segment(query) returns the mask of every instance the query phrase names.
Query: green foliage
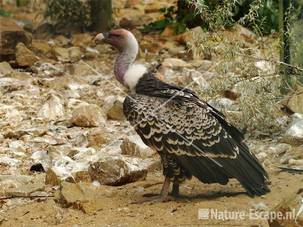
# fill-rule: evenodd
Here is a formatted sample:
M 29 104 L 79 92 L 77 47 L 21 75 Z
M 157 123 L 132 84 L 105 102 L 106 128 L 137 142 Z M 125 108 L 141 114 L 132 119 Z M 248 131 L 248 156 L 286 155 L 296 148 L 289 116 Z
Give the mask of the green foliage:
M 189 2 L 195 6 L 198 13 L 204 15 L 204 19 L 207 27 L 213 30 L 233 25 L 235 22 L 239 22 L 248 27 L 253 29 L 259 33 L 264 35 L 268 35 L 273 31 L 278 31 L 279 19 L 278 15 L 279 11 L 277 1 L 271 0 L 227 0 L 223 2 L 225 3 L 220 2 L 210 5 L 208 1 L 204 0 L 190 0 Z
M 83 29 L 88 27 L 91 23 L 90 16 L 90 5 L 88 0 L 48 0 L 46 9 L 45 13 L 45 17 L 50 19 L 53 24 L 58 28 L 79 28 Z
M 204 100 L 215 100 L 222 97 L 221 95 L 223 91 L 233 91 L 241 96 L 236 100 L 238 110 L 221 109 L 226 116 L 228 120 L 239 128 L 246 129 L 248 135 L 256 137 L 271 136 L 274 134 L 278 134 L 284 131 L 286 125 L 282 118 L 279 102 L 284 98 L 280 92 L 281 78 L 279 75 L 279 65 L 269 61 L 257 60 L 261 58 L 276 59 L 278 55 L 279 43 L 270 38 L 270 42 L 264 42 L 267 38 L 257 39 L 250 48 L 243 48 L 241 41 L 237 41 L 226 35 L 229 32 L 223 31 L 216 32 L 193 32 L 193 41 L 189 47 L 197 55 L 208 50 L 216 60 L 210 70 L 215 76 L 208 80 L 209 88 L 205 89 L 194 88 Z M 263 68 L 257 67 L 257 62 L 264 65 Z M 259 55 L 262 51 L 262 56 Z
M 0 16 L 7 17 L 11 16 L 10 15 L 10 13 L 6 11 L 1 7 L 0 8 Z
M 161 12 L 164 14 L 164 19 L 159 20 L 155 22 L 149 23 L 151 24 L 146 25 L 141 29 L 140 30 L 141 32 L 146 33 L 153 31 L 161 31 L 165 29 L 168 25 L 171 25 L 175 23 L 174 15 L 175 13 L 175 7 L 171 7 L 167 8 L 161 8 L 160 11 Z
M 165 10 L 163 10 L 165 18 L 145 26 L 143 29 L 144 32 L 148 32 L 154 30 L 163 30 L 168 25 L 173 25 L 176 33 L 181 33 L 185 31 L 187 27 L 192 28 L 190 27 L 200 26 L 205 29 L 214 31 L 226 27 L 231 27 L 236 21 L 247 27 L 251 28 L 259 34 L 266 35 L 270 34 L 274 31 L 277 31 L 279 26 L 279 10 L 277 1 L 271 0 L 228 0 L 222 1 L 200 0 L 178 0 L 178 7 L 171 7 Z

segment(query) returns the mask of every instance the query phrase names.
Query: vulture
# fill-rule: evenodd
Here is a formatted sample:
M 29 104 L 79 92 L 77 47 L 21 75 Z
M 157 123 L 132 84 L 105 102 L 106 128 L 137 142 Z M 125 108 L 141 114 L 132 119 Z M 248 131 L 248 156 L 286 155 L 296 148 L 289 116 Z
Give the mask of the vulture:
M 224 115 L 205 101 L 201 100 L 192 90 L 164 82 L 155 77 L 154 73 L 150 71 L 143 65 L 134 63 L 138 53 L 139 46 L 135 37 L 130 31 L 123 29 L 115 29 L 108 32 L 98 34 L 95 38 L 96 43 L 104 42 L 111 45 L 117 49 L 119 53 L 114 64 L 114 75 L 121 84 L 128 88 L 129 92 L 123 104 L 123 112 L 127 119 L 146 145 L 155 150 L 160 156 L 163 167 L 163 174 L 165 178 L 159 198 L 164 202 L 169 196 L 170 184 L 172 183 L 171 196 L 179 196 L 179 185 L 187 179 L 191 179 L 193 176 L 203 183 L 217 183 L 226 185 L 231 177 L 237 179 L 247 192 L 249 196 L 260 196 L 270 191 L 267 185 L 268 181 L 268 174 L 245 143 L 243 134 L 226 120 Z

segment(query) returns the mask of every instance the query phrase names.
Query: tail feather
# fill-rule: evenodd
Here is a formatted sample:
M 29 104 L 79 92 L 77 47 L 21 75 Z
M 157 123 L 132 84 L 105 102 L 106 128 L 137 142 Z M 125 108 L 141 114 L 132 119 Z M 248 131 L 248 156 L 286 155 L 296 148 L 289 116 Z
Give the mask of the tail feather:
M 217 158 L 213 160 L 209 159 L 205 157 L 201 157 L 179 156 L 178 158 L 184 168 L 185 168 L 194 176 L 204 183 L 214 183 L 227 184 L 229 178 L 236 178 L 246 190 L 250 196 L 258 196 L 263 195 L 270 191 L 267 185 L 268 176 L 265 170 L 254 155 L 248 151 L 248 147 L 244 144 L 239 144 L 239 150 L 240 148 L 239 156 L 235 159 L 221 158 Z M 220 164 L 222 166 L 218 166 L 214 161 Z

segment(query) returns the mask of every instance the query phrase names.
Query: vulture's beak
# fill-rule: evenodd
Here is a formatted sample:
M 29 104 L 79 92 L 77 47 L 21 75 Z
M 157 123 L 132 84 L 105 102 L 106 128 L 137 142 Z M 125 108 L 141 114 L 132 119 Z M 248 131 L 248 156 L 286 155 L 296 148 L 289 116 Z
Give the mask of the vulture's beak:
M 97 34 L 93 40 L 95 44 L 96 44 L 106 41 L 106 40 L 109 35 L 109 33 L 107 32 L 103 33 L 101 33 Z

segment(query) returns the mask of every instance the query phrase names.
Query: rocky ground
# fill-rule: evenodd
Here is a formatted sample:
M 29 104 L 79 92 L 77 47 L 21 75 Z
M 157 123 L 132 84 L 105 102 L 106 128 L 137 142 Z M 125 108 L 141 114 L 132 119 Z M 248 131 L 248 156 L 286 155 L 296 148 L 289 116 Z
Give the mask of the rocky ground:
M 77 33 L 67 37 L 62 35 L 51 36 L 44 33 L 39 23 L 34 22 L 35 14 L 22 9 L 7 8 L 15 13 L 11 19 L 1 18 L 1 36 L 10 41 L 1 45 L 0 80 L 0 171 L 0 223 L 4 226 L 149 226 L 183 225 L 236 226 L 280 226 L 298 226 L 303 225 L 303 217 L 300 213 L 303 183 L 303 126 L 302 93 L 299 89 L 287 97 L 286 105 L 294 114 L 290 115 L 282 114 L 277 121 L 286 126 L 280 133 L 256 138 L 252 136 L 247 138 L 249 146 L 269 172 L 271 193 L 258 198 L 248 198 L 237 181 L 231 181 L 227 186 L 202 184 L 196 180 L 188 181 L 181 186 L 182 197 L 165 203 L 150 201 L 148 195 L 159 193 L 163 179 L 159 157 L 143 143 L 125 120 L 122 111 L 122 105 L 126 90 L 113 78 L 112 67 L 116 52 L 108 46 L 92 44 L 93 33 Z M 197 27 L 182 35 L 174 35 L 169 27 L 162 33 L 143 35 L 136 27 L 160 18 L 159 8 L 169 6 L 171 1 L 137 5 L 135 1 L 127 1 L 126 7 L 122 1 L 114 1 L 116 19 L 121 23 L 130 27 L 140 41 L 141 51 L 139 60 L 152 68 L 158 63 L 163 63 L 156 73 L 163 80 L 183 85 L 191 84 L 193 89 L 198 92 L 210 88 L 212 79 L 220 75 L 213 69 L 222 62 L 222 57 L 209 58 L 206 54 L 201 55 L 189 48 L 195 41 L 192 34 L 204 31 Z M 284 220 L 269 224 L 267 219 L 248 220 L 198 220 L 198 210 L 204 208 L 212 208 L 220 210 L 237 211 L 245 210 L 264 211 L 296 209 L 297 220 Z M 209 98 L 210 102 L 230 116 L 243 112 L 237 100 L 238 93 L 245 95 L 245 89 L 235 90 Z M 252 48 L 257 40 L 253 33 L 240 26 L 236 26 L 233 30 L 217 34 L 226 37 L 231 44 L 241 42 L 241 48 L 245 51 Z M 271 66 L 257 58 L 254 62 L 256 69 L 266 72 L 272 70 Z M 265 38 L 261 42 L 276 43 L 275 38 Z M 262 58 L 266 49 L 258 49 Z M 237 74 L 237 69 L 232 67 L 232 73 Z M 214 43 L 220 50 L 220 42 Z M 252 130 L 249 135 L 255 134 Z

